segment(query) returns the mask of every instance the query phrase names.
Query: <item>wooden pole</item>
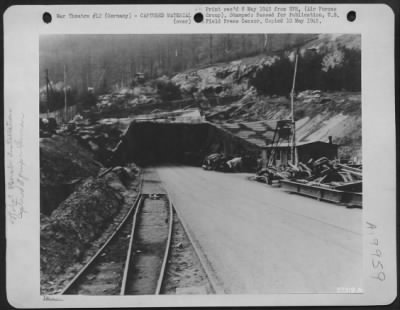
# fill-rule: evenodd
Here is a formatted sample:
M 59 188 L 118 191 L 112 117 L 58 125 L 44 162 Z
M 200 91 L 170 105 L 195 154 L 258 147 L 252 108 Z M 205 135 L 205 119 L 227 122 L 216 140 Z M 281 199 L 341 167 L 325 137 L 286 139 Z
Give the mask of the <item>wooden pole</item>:
M 213 62 L 213 41 L 212 34 L 210 34 L 209 37 L 209 54 L 210 64 L 214 63 Z
M 293 79 L 292 87 L 290 95 L 291 99 L 291 119 L 293 132 L 292 133 L 292 142 L 291 151 L 292 163 L 297 166 L 297 158 L 296 137 L 296 129 L 294 113 L 294 98 L 295 84 L 297 71 L 298 57 L 298 52 L 296 51 L 295 57 L 295 61 Z
M 64 104 L 65 102 L 64 111 L 64 120 L 66 123 L 67 119 L 67 84 L 66 86 L 67 80 L 66 65 L 64 65 Z
M 268 42 L 268 34 L 264 34 L 264 41 L 262 49 L 262 52 L 267 52 Z
M 49 104 L 50 99 L 49 94 L 49 84 L 48 69 L 45 70 L 46 76 L 46 96 L 47 100 L 46 104 L 47 112 L 47 120 L 49 117 L 49 108 L 50 102 Z

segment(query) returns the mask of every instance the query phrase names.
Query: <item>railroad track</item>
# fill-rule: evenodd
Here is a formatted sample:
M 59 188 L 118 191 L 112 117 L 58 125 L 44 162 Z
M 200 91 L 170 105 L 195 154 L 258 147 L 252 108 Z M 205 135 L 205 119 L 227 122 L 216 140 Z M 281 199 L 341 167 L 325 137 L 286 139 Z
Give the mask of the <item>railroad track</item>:
M 172 205 L 166 194 L 141 194 L 115 231 L 92 258 L 65 287 L 60 293 L 66 295 L 78 294 L 85 295 L 138 295 L 159 294 L 162 286 L 171 240 L 173 217 Z

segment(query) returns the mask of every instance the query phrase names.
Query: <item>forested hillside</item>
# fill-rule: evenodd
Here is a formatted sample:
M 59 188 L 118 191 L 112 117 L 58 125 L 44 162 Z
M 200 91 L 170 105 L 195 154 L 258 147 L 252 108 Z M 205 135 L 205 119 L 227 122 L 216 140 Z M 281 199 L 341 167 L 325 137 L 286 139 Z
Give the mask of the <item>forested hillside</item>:
M 271 53 L 304 43 L 316 37 L 316 35 L 296 35 L 290 34 L 284 35 L 268 34 L 203 34 L 198 35 L 48 35 L 40 37 L 40 86 L 46 85 L 45 72 L 47 68 L 49 75 L 49 80 L 56 83 L 64 80 L 64 65 L 67 73 L 67 84 L 80 91 L 93 87 L 98 92 L 107 92 L 116 84 L 129 85 L 136 72 L 143 72 L 147 78 L 153 78 L 164 75 L 170 75 L 187 69 L 210 64 L 229 61 L 262 53 Z

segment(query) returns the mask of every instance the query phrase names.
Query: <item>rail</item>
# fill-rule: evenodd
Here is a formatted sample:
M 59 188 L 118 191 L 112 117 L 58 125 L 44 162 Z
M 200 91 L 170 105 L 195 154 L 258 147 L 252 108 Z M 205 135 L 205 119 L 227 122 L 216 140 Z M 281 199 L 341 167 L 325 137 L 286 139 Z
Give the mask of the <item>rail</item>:
M 101 282 L 108 277 L 102 272 L 115 273 L 113 268 L 118 268 L 112 287 L 107 293 L 113 295 L 145 295 L 152 294 L 157 295 L 161 293 L 167 268 L 171 247 L 174 223 L 174 212 L 179 217 L 185 232 L 194 248 L 197 256 L 210 282 L 210 287 L 213 293 L 223 293 L 209 269 L 205 259 L 201 254 L 189 232 L 178 211 L 174 207 L 169 193 L 157 194 L 144 194 L 141 189 L 139 194 L 136 198 L 132 206 L 114 231 L 92 257 L 67 284 L 59 295 L 87 294 L 94 295 L 104 294 L 105 290 L 98 290 L 98 286 L 108 288 L 111 282 Z M 118 253 L 117 265 L 108 266 L 106 270 L 101 269 L 110 261 L 114 263 L 114 253 Z M 147 258 L 157 256 L 157 263 L 149 266 Z M 156 240 L 147 239 L 151 232 L 156 232 Z M 154 216 L 158 218 L 153 227 L 148 223 L 154 223 Z M 144 178 L 142 178 L 139 187 L 143 186 Z M 156 248 L 153 253 L 151 248 Z M 154 247 L 154 243 L 159 245 Z
M 173 224 L 173 212 L 172 205 L 167 195 L 163 194 L 142 194 L 140 201 L 135 212 L 133 221 L 130 241 L 127 255 L 124 270 L 120 292 L 120 295 L 125 295 L 160 294 L 163 282 L 171 244 Z M 165 247 L 161 257 L 161 265 L 149 267 L 147 263 L 143 268 L 140 262 L 140 256 L 143 255 L 142 259 L 146 259 L 146 255 L 155 256 L 157 251 L 151 250 L 149 246 L 154 240 L 150 242 L 141 238 L 146 233 L 146 229 L 154 229 L 161 230 L 160 239 L 156 238 L 156 242 L 162 242 Z M 149 209 L 144 210 L 146 201 L 151 205 L 154 200 L 158 201 L 165 201 L 164 205 L 168 220 L 167 234 L 165 239 L 159 224 L 164 222 L 164 217 L 158 217 L 160 223 L 152 224 L 156 226 L 150 228 L 148 223 L 142 225 L 141 221 L 145 221 L 148 214 L 151 213 Z M 141 272 L 147 273 L 145 277 L 140 277 Z M 159 206 L 152 207 L 158 211 Z M 145 285 L 142 288 L 143 281 L 145 281 Z M 143 247 L 143 251 L 137 249 Z M 134 252 L 135 247 L 138 253 Z M 149 221 L 153 222 L 154 218 Z M 152 197 L 153 195 L 157 198 Z
M 89 269 L 96 261 L 104 251 L 114 239 L 120 231 L 121 229 L 128 220 L 134 209 L 136 209 L 142 195 L 138 195 L 133 205 L 129 210 L 123 219 L 114 231 L 99 249 L 92 257 L 68 283 L 59 293 L 61 295 L 68 294 L 77 284 L 85 275 Z

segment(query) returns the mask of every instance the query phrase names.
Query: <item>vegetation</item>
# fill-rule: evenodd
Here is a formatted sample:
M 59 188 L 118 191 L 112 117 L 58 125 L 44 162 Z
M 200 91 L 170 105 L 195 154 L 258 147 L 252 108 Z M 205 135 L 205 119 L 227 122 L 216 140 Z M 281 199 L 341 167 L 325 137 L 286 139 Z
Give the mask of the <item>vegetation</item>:
M 134 78 L 135 73 L 140 72 L 145 74 L 146 79 L 156 78 L 165 75 L 170 76 L 176 73 L 187 69 L 221 62 L 225 62 L 262 53 L 274 52 L 277 50 L 286 48 L 292 44 L 306 41 L 316 35 L 269 34 L 267 40 L 265 34 L 182 34 L 144 35 L 140 34 L 132 35 L 116 35 L 45 35 L 40 37 L 40 85 L 44 86 L 46 82 L 45 72 L 46 68 L 49 73 L 49 79 L 54 82 L 64 81 L 64 66 L 66 67 L 67 79 L 67 84 L 80 92 L 92 87 L 96 93 L 104 93 L 110 90 L 113 85 L 130 86 Z
M 81 93 L 79 97 L 79 102 L 82 107 L 87 108 L 96 105 L 97 99 L 95 95 L 91 92 L 83 92 L 85 93 Z
M 53 89 L 49 91 L 48 98 L 45 90 L 42 90 L 40 94 L 40 113 L 44 113 L 48 111 L 46 110 L 52 111 L 64 108 L 65 106 L 65 94 L 63 90 L 59 89 Z M 67 106 L 70 106 L 76 104 L 78 97 L 77 91 L 72 89 L 68 89 L 66 93 L 67 102 Z
M 166 101 L 170 101 L 174 100 L 181 99 L 181 95 L 179 86 L 176 85 L 170 81 L 158 80 L 156 84 L 157 89 L 158 93 L 160 96 L 161 100 Z
M 40 61 L 41 111 L 47 110 L 47 105 L 52 110 L 64 107 L 64 95 L 62 88 L 51 90 L 49 105 L 45 94 L 46 70 L 51 84 L 56 85 L 65 80 L 69 88 L 67 96 L 67 104 L 81 103 L 87 107 L 95 104 L 94 95 L 105 94 L 117 89 L 132 87 L 138 82 L 135 78 L 139 72 L 144 74 L 144 80 L 151 80 L 166 75 L 167 80 L 178 72 L 204 67 L 214 64 L 241 59 L 244 65 L 251 60 L 247 57 L 257 55 L 264 56 L 274 56 L 277 60 L 261 67 L 251 76 L 250 83 L 263 95 L 288 95 L 292 86 L 294 63 L 293 51 L 299 48 L 299 55 L 296 85 L 296 90 L 317 89 L 324 91 L 361 91 L 361 56 L 359 35 L 344 35 L 329 37 L 323 35 L 307 34 L 161 34 L 114 35 L 45 35 L 40 37 Z M 180 95 L 176 86 L 166 82 L 157 86 L 160 97 L 164 100 L 180 99 Z
M 306 51 L 298 56 L 298 66 L 296 80 L 296 91 L 301 91 L 311 89 L 327 91 L 340 91 L 344 90 L 351 91 L 361 91 L 361 50 L 349 49 L 340 45 L 334 51 L 325 54 L 312 51 Z M 255 88 L 265 94 L 272 95 L 284 95 L 289 93 L 292 86 L 294 67 L 294 61 L 287 55 L 281 55 L 280 58 L 271 65 L 265 66 L 257 72 L 250 82 Z
M 41 91 L 40 102 L 40 113 L 46 113 L 48 109 L 50 112 L 61 109 L 65 107 L 65 94 L 63 90 L 56 89 L 52 89 L 49 93 L 49 97 L 48 99 L 45 91 Z M 97 101 L 95 96 L 92 92 L 88 91 L 83 91 L 80 93 L 75 89 L 67 89 L 67 106 L 71 106 L 79 103 L 81 107 L 86 108 L 90 107 L 95 105 Z

